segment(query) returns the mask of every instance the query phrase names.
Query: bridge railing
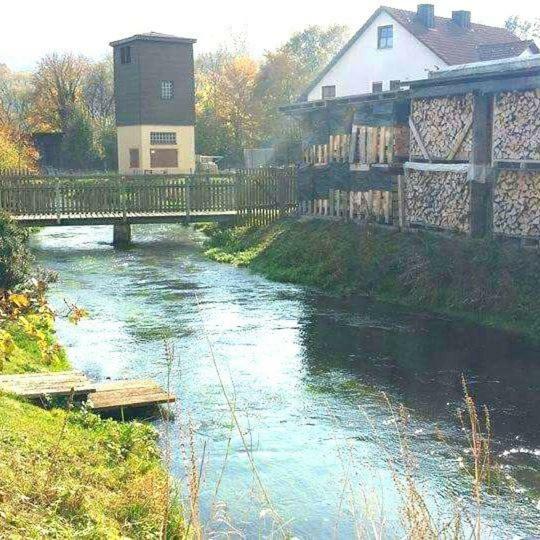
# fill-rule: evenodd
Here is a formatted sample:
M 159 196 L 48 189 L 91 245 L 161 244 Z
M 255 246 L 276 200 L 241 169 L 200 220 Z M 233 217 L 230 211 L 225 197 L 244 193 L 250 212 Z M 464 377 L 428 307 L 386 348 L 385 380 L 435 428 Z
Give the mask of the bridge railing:
M 0 178 L 0 208 L 16 217 L 40 218 L 47 219 L 116 217 L 146 216 L 176 214 L 180 215 L 233 213 L 246 220 L 258 217 L 267 221 L 287 212 L 296 205 L 295 171 L 288 169 L 258 169 L 238 171 L 234 173 L 214 175 L 127 176 L 63 177 L 57 178 L 33 176 L 29 177 Z

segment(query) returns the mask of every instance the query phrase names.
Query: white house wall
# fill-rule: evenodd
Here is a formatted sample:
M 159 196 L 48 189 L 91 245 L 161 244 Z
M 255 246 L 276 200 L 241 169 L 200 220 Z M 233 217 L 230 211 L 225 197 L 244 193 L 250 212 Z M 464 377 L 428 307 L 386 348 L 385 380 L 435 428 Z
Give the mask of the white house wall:
M 308 95 L 308 101 L 322 99 L 322 86 L 336 85 L 336 96 L 343 96 L 360 94 L 371 92 L 372 82 L 383 82 L 383 89 L 388 91 L 390 80 L 399 80 L 404 81 L 425 78 L 430 70 L 445 67 L 447 64 L 424 45 L 387 13 L 382 12 L 373 22 L 343 56 Z M 393 49 L 378 49 L 378 26 L 393 25 Z

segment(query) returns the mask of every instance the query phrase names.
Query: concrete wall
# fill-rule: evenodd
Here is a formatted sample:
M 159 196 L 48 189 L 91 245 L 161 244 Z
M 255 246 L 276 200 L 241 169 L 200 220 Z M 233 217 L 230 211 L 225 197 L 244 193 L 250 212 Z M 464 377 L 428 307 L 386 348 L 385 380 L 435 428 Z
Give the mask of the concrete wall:
M 178 150 L 178 167 L 164 170 L 169 174 L 183 174 L 195 171 L 195 145 L 194 126 L 182 126 L 145 125 L 141 126 L 118 126 L 118 161 L 120 174 L 141 174 L 147 171 L 156 172 L 164 172 L 163 168 L 153 170 L 150 166 L 150 151 L 154 148 L 161 149 L 174 148 Z M 150 145 L 150 134 L 153 131 L 176 132 L 177 145 Z M 140 165 L 139 169 L 133 169 L 129 167 L 129 151 L 133 148 L 139 148 Z
M 371 91 L 372 82 L 383 82 L 383 90 L 389 89 L 390 80 L 400 80 L 404 81 L 427 78 L 427 71 L 447 66 L 445 62 L 419 41 L 387 13 L 382 12 L 365 31 L 354 44 L 323 78 L 308 95 L 308 101 L 322 99 L 322 86 L 335 85 L 337 97 L 342 96 L 367 93 Z M 378 49 L 378 26 L 393 25 L 393 49 Z

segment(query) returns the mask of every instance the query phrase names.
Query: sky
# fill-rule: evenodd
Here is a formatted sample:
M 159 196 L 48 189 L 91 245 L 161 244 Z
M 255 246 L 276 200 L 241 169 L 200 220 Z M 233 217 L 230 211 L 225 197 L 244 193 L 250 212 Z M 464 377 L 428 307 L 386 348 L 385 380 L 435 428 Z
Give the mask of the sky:
M 258 57 L 284 43 L 292 33 L 313 24 L 345 24 L 354 33 L 381 3 L 373 0 L 273 0 L 269 2 L 258 2 L 254 0 L 207 0 L 200 2 L 189 0 L 161 0 L 157 1 L 125 0 L 95 0 L 82 2 L 78 0 L 0 0 L 2 21 L 0 35 L 0 61 L 13 70 L 31 70 L 45 53 L 56 51 L 68 51 L 99 59 L 108 54 L 108 42 L 139 33 L 153 31 L 197 38 L 196 53 L 211 51 L 234 36 L 243 36 L 252 55 Z M 462 9 L 471 10 L 473 22 L 501 26 L 510 15 L 518 15 L 524 18 L 540 18 L 540 0 L 514 0 L 508 3 L 497 0 L 441 0 L 435 2 L 435 14 L 449 17 L 452 10 Z M 416 10 L 416 2 L 407 0 L 383 0 L 385 5 L 412 10 Z

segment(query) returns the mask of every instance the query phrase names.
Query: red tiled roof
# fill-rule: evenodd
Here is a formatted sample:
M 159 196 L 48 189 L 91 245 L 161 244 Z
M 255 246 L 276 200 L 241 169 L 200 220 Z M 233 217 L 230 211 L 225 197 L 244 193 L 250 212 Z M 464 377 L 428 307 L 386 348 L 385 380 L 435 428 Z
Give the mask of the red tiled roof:
M 435 17 L 435 24 L 434 28 L 428 28 L 419 21 L 415 12 L 388 7 L 381 7 L 391 15 L 420 41 L 448 64 L 453 65 L 475 62 L 480 60 L 478 47 L 484 45 L 502 44 L 517 41 L 516 36 L 507 29 L 471 23 L 470 28 L 463 28 L 456 24 L 451 18 Z
M 480 47 L 501 45 L 497 52 L 504 55 L 499 58 L 515 56 L 513 52 L 514 48 L 506 46 L 510 43 L 519 43 L 518 37 L 507 29 L 471 23 L 469 28 L 463 28 L 449 18 L 435 16 L 435 24 L 434 28 L 428 28 L 418 20 L 416 12 L 389 7 L 381 5 L 325 68 L 321 71 L 304 92 L 301 97 L 305 99 L 308 95 L 357 40 L 381 12 L 386 12 L 447 64 L 456 65 L 481 61 Z M 496 54 L 494 48 L 492 54 Z M 523 47 L 522 52 L 527 48 Z
M 523 40 L 521 41 L 517 41 L 499 44 L 486 44 L 478 46 L 478 53 L 480 61 L 496 60 L 501 59 L 518 56 L 520 55 L 529 48 L 531 49 L 534 54 L 539 53 L 538 48 L 533 40 Z

